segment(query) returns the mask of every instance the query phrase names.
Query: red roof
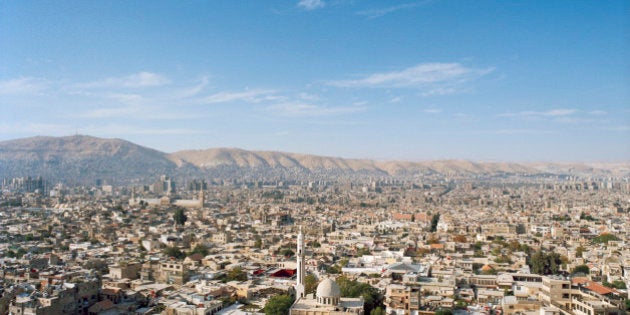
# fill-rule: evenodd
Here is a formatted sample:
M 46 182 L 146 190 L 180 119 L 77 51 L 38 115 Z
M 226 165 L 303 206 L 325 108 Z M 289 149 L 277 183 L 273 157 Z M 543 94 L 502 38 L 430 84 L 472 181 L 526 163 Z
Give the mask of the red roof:
M 270 275 L 271 277 L 284 278 L 290 278 L 294 276 L 297 272 L 297 269 L 282 269 Z
M 588 289 L 601 295 L 604 295 L 615 292 L 615 290 L 608 288 L 598 283 L 594 282 L 589 282 L 584 288 Z

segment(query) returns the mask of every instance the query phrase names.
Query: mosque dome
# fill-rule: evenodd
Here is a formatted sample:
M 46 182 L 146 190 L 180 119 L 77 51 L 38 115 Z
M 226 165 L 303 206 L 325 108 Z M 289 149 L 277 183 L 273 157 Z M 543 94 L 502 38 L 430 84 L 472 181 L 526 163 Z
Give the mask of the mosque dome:
M 322 304 L 333 305 L 337 305 L 341 296 L 340 289 L 338 285 L 333 279 L 327 278 L 320 282 L 318 286 L 316 291 L 316 295 L 318 303 Z

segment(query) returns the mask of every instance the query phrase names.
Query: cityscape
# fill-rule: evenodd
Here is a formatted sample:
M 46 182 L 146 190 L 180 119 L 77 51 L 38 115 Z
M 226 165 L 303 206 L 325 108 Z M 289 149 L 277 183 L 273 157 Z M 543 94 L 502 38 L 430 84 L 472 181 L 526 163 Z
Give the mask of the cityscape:
M 419 1 L 299 0 L 245 1 L 62 1 L 0 1 L 0 315 L 513 315 L 624 315 L 630 313 L 630 3 L 626 1 L 511 1 L 423 0 Z
M 592 168 L 561 170 L 556 174 L 526 166 L 506 168 L 476 163 L 477 172 L 454 168 L 402 169 L 391 175 L 365 169 L 314 171 L 276 166 L 223 166 L 215 159 L 202 161 L 214 171 L 198 178 L 174 177 L 165 174 L 143 181 L 94 178 L 84 174 L 92 183 L 68 185 L 53 177 L 6 177 L 2 182 L 0 248 L 2 255 L 2 294 L 0 313 L 23 314 L 438 314 L 463 312 L 491 314 L 624 314 L 630 305 L 627 288 L 630 283 L 630 164 L 612 171 Z M 66 160 L 87 169 L 91 160 L 107 167 L 107 159 L 121 159 L 105 144 L 120 141 L 81 136 L 54 139 L 76 145 L 77 141 L 105 148 L 82 157 L 59 143 L 53 147 L 69 154 L 50 159 L 60 169 Z M 24 156 L 24 143 L 17 154 L 1 142 L 2 165 L 21 165 L 9 156 Z

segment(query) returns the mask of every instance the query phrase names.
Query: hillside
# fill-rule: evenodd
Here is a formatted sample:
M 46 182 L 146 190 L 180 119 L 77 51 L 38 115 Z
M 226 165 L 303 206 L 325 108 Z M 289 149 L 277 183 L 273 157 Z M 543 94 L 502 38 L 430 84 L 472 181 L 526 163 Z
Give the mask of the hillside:
M 346 159 L 335 157 L 330 157 L 270 151 L 248 151 L 240 149 L 216 148 L 214 149 L 179 151 L 170 155 L 171 160 L 178 162 L 187 162 L 200 168 L 208 169 L 221 166 L 244 168 L 262 168 L 266 167 L 290 169 L 301 169 L 310 171 L 325 170 L 335 170 L 343 172 L 360 172 L 387 175 L 397 175 L 421 173 L 464 174 L 528 173 L 532 174 L 541 172 L 533 168 L 514 163 L 478 163 L 462 160 L 429 161 L 423 162 L 386 161 L 377 161 L 365 159 Z
M 532 163 L 524 164 L 499 162 L 474 162 L 463 160 L 446 160 L 417 162 L 399 161 L 378 161 L 366 159 L 352 159 L 270 151 L 251 151 L 234 148 L 219 148 L 181 151 L 169 154 L 119 139 L 106 139 L 80 135 L 64 137 L 33 137 L 0 142 L 0 178 L 31 176 L 42 176 L 51 180 L 58 180 L 74 183 L 92 183 L 97 179 L 105 179 L 115 183 L 153 180 L 162 174 L 185 178 L 218 177 L 229 177 L 233 176 L 254 178 L 264 176 L 296 177 L 312 174 L 322 177 L 331 177 L 344 175 L 395 176 L 404 176 L 424 174 L 466 175 L 535 174 L 550 173 L 555 174 L 589 176 L 629 176 L 630 163 L 581 163 Z
M 104 139 L 87 136 L 78 135 L 66 137 L 36 137 L 0 142 L 0 177 L 6 177 L 33 176 L 40 175 L 46 178 L 75 182 L 92 182 L 96 179 L 114 179 L 125 181 L 130 179 L 151 177 L 158 174 L 171 173 L 179 167 L 167 158 L 164 153 L 119 139 Z

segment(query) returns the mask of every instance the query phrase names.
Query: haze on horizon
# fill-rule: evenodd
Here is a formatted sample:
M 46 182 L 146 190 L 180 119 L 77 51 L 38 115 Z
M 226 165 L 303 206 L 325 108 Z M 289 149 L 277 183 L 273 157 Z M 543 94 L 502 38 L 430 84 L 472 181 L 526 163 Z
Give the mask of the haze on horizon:
M 103 2 L 62 1 L 48 2 L 0 2 L 0 141 L 38 135 L 61 136 L 78 133 L 107 138 L 120 138 L 166 152 L 217 147 L 227 147 L 385 160 L 461 159 L 502 161 L 630 161 L 630 27 L 628 1 L 586 2 L 560 1 L 545 2 L 469 1 L 386 1 L 302 0 L 298 1 L 223 1 L 182 3 L 173 1 Z

